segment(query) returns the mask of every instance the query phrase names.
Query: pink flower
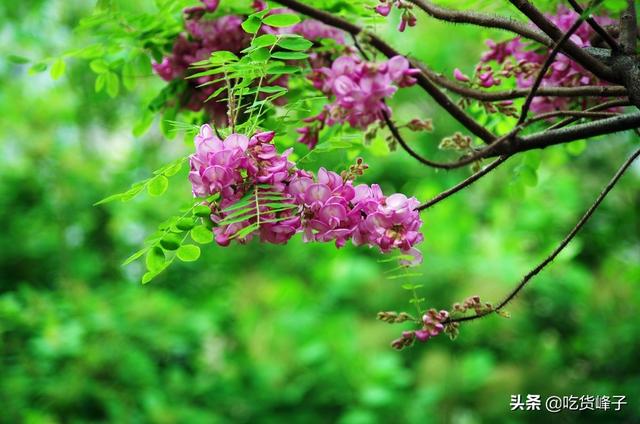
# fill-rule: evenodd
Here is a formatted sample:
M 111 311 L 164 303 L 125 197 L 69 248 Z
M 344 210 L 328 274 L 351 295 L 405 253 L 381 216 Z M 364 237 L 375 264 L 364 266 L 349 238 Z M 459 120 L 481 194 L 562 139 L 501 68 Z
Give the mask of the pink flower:
M 354 241 L 356 245 L 365 244 L 376 246 L 384 253 L 396 248 L 409 255 L 414 257 L 413 261 L 405 261 L 404 264 L 419 263 L 422 259 L 421 254 L 413 247 L 424 239 L 420 231 L 422 222 L 416 209 L 419 203 L 415 198 L 407 198 L 404 194 L 397 193 L 385 198 L 377 185 L 371 188 L 358 186 L 356 190 L 358 203 L 367 216 L 360 224 L 354 234 Z
M 415 16 L 412 12 L 413 4 L 405 0 L 380 0 L 380 3 L 374 8 L 375 12 L 382 16 L 387 17 L 390 13 L 393 6 L 402 12 L 401 19 L 398 27 L 398 31 L 403 32 L 407 26 L 414 27 L 417 21 Z
M 398 193 L 386 197 L 378 186 L 361 184 L 354 187 L 352 181 L 324 168 L 319 169 L 316 176 L 305 170 L 295 169 L 295 164 L 288 159 L 291 149 L 280 154 L 273 143 L 274 132 L 259 132 L 250 137 L 233 133 L 221 141 L 209 125 L 203 125 L 194 140 L 196 151 L 190 158 L 191 170 L 189 176 L 194 196 L 204 198 L 218 193 L 219 198 L 211 204 L 215 239 L 220 246 L 227 246 L 234 239 L 243 244 L 257 234 L 262 241 L 277 244 L 284 244 L 295 234 L 301 232 L 305 241 L 334 242 L 338 248 L 350 240 L 356 245 L 376 246 L 383 254 L 397 248 L 413 260 L 402 259 L 402 263 L 407 266 L 420 263 L 423 257 L 415 247 L 423 238 L 420 229 L 422 224 L 417 209 L 417 200 Z M 248 194 L 252 195 L 247 212 L 238 213 L 238 208 L 230 208 Z M 236 233 L 250 226 L 256 229 L 237 238 Z
M 407 59 L 401 56 L 396 56 L 385 62 L 379 63 L 365 62 L 357 57 L 346 55 L 336 59 L 330 67 L 324 67 L 317 69 L 311 74 L 310 79 L 314 87 L 322 91 L 328 96 L 334 98 L 333 102 L 325 107 L 319 115 L 304 120 L 314 124 L 297 131 L 301 134 L 300 141 L 313 148 L 317 142 L 318 131 L 326 125 L 342 124 L 347 123 L 354 128 L 366 129 L 369 125 L 381 119 L 383 112 L 391 114 L 390 108 L 385 104 L 384 100 L 390 97 L 397 91 L 397 87 L 407 87 L 416 83 L 415 75 L 419 73 L 418 69 L 411 68 Z
M 391 4 L 387 3 L 381 3 L 375 7 L 375 11 L 379 14 L 384 17 L 388 16 L 391 10 Z
M 202 0 L 204 6 L 191 7 L 184 10 L 186 34 L 181 34 L 176 38 L 171 54 L 153 65 L 155 72 L 163 79 L 169 81 L 182 79 L 195 72 L 190 67 L 192 63 L 209 58 L 211 53 L 224 50 L 239 55 L 250 44 L 251 36 L 240 27 L 245 17 L 234 15 L 228 15 L 211 19 L 204 13 L 216 11 L 220 0 Z M 206 110 L 218 127 L 228 125 L 226 94 L 222 93 L 214 98 L 209 98 L 224 85 L 220 75 L 211 75 L 193 79 L 186 79 L 187 87 L 180 97 L 184 99 L 183 106 L 194 111 Z M 313 42 L 323 38 L 332 38 L 339 44 L 344 44 L 344 32 L 314 20 L 308 19 L 288 28 L 274 28 L 261 26 L 261 33 L 298 34 Z M 327 53 L 318 53 L 312 52 L 309 59 L 311 64 L 325 64 L 331 56 Z M 271 85 L 286 86 L 288 82 L 285 76 L 269 83 Z M 265 2 L 258 1 L 253 4 L 258 10 L 266 6 Z M 287 9 L 281 8 L 270 11 L 270 13 L 286 13 Z M 279 98 L 275 103 L 280 104 L 286 102 L 285 98 Z
M 470 79 L 467 75 L 463 74 L 459 68 L 455 68 L 453 73 L 456 80 L 463 82 L 468 82 L 471 80 Z
M 515 77 L 517 88 L 530 88 L 537 75 L 537 71 L 542 65 L 546 59 L 549 51 L 540 51 L 532 48 L 532 43 L 523 41 L 517 37 L 506 41 L 498 43 L 492 40 L 486 40 L 490 49 L 481 56 L 481 63 L 495 62 L 502 66 L 501 74 L 510 77 Z M 605 85 L 606 82 L 601 81 L 585 70 L 578 64 L 563 54 L 559 54 L 542 81 L 542 86 L 573 87 L 588 85 Z M 531 110 L 536 113 L 541 113 L 561 109 L 567 109 L 577 100 L 567 97 L 563 98 L 559 97 L 548 98 L 544 97 L 536 97 L 531 104 Z M 547 18 L 564 31 L 568 31 L 578 17 L 577 13 L 561 5 L 555 14 L 548 14 Z M 582 48 L 592 46 L 590 41 L 594 32 L 590 25 L 582 24 L 571 38 L 572 42 Z M 498 85 L 502 82 L 495 77 L 492 71 L 488 71 L 484 66 L 479 66 L 476 75 L 481 86 L 488 87 Z M 605 16 L 593 17 L 603 26 L 614 24 L 613 20 Z

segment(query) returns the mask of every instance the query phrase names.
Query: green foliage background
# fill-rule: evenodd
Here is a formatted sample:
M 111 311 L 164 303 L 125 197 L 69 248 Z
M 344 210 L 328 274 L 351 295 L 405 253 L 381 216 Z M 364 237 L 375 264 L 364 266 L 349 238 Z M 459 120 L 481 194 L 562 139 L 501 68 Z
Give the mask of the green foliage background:
M 620 413 L 563 413 L 562 422 L 638 422 L 640 418 L 640 329 L 637 323 L 640 275 L 640 169 L 636 164 L 573 243 L 509 308 L 512 318 L 490 317 L 462 327 L 459 339 L 453 342 L 443 336 L 404 352 L 394 352 L 388 344 L 402 329 L 374 320 L 379 310 L 409 310 L 408 296 L 397 281 L 384 278 L 389 266 L 374 252 L 349 246 L 339 250 L 329 245 L 303 245 L 298 237 L 285 247 L 258 244 L 222 248 L 207 244 L 198 263 L 177 264 L 148 285 L 140 286 L 141 264 L 120 267 L 122 260 L 139 247 L 143 237 L 190 195 L 185 170 L 174 177 L 167 195 L 93 207 L 93 202 L 149 176 L 153 170 L 191 150 L 179 137 L 169 141 L 160 133 L 158 118 L 144 137 L 130 135 L 145 106 L 164 84 L 158 77 L 147 76 L 116 98 L 94 91 L 95 76 L 83 60 L 69 59 L 63 77 L 54 82 L 48 73 L 28 74 L 29 67 L 6 60 L 11 53 L 37 60 L 50 57 L 49 64 L 70 46 L 82 46 L 86 36 L 71 30 L 93 7 L 81 1 L 33 0 L 16 5 L 0 4 L 0 158 L 0 388 L 0 423 L 133 422 L 169 423 L 253 422 L 426 423 L 539 422 L 544 413 L 508 412 L 511 393 L 626 395 L 628 403 Z M 478 184 L 424 213 L 423 292 L 429 305 L 440 309 L 475 293 L 490 302 L 498 299 L 562 238 L 638 140 L 627 133 L 565 147 L 556 147 L 514 159 Z M 340 170 L 360 153 L 371 166 L 364 180 L 426 199 L 467 176 L 469 169 L 446 173 L 420 167 L 401 151 L 389 153 L 382 139 L 372 145 L 318 155 L 312 167 L 326 164 Z M 421 15 L 419 28 L 400 35 L 390 30 L 390 41 L 449 75 L 455 66 L 470 70 L 484 46 L 477 30 L 438 23 Z M 444 159 L 436 147 L 440 139 L 456 130 L 458 126 L 417 89 L 401 91 L 393 101 L 395 118 L 434 117 L 436 131 L 411 140 L 419 150 Z

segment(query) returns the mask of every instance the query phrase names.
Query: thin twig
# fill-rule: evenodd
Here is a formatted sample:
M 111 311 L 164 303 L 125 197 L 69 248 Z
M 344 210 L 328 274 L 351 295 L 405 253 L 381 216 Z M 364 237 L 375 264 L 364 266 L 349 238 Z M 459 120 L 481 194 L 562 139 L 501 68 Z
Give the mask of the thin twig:
M 615 52 L 620 52 L 620 47 L 615 38 L 605 29 L 590 15 L 586 19 L 586 21 L 592 28 L 611 48 Z M 580 15 L 584 14 L 584 10 L 576 0 L 568 0 L 571 5 L 576 12 Z
M 562 37 L 555 45 L 540 69 L 532 86 L 529 94 L 526 98 L 517 124 L 520 125 L 526 120 L 528 112 L 535 95 L 543 80 L 547 71 L 553 62 L 563 45 L 577 30 L 582 24 L 584 19 L 581 15 L 567 32 Z
M 437 19 L 449 22 L 456 23 L 470 24 L 483 27 L 501 29 L 509 31 L 528 39 L 534 40 L 546 46 L 551 47 L 554 42 L 542 32 L 534 29 L 529 26 L 514 19 L 495 15 L 481 13 L 473 11 L 464 11 L 448 9 L 434 4 L 426 0 L 409 0 L 429 15 Z
M 430 200 L 420 205 L 416 210 L 421 211 L 425 210 L 429 208 L 470 185 L 495 169 L 507 160 L 510 156 L 502 156 L 487 166 L 451 188 L 439 194 Z
M 454 164 L 447 163 L 443 163 L 432 161 L 423 157 L 413 150 L 404 139 L 401 134 L 399 130 L 395 125 L 391 119 L 386 111 L 382 110 L 381 114 L 386 125 L 389 129 L 391 133 L 394 138 L 403 149 L 412 157 L 421 163 L 428 166 L 438 169 L 452 169 Z
M 454 81 L 434 71 L 424 64 L 416 62 L 419 68 L 434 82 L 439 85 L 465 97 L 483 101 L 497 101 L 510 100 L 525 97 L 531 92 L 531 88 L 521 89 L 515 89 L 500 91 L 487 91 L 470 88 Z M 585 97 L 589 96 L 602 97 L 610 97 L 627 96 L 627 89 L 623 86 L 612 85 L 608 86 L 590 86 L 568 87 L 557 87 L 553 86 L 545 87 L 540 87 L 535 94 L 536 97 L 542 96 L 549 97 Z
M 534 116 L 526 121 L 527 124 L 543 120 L 559 117 L 565 117 L 567 116 L 581 118 L 589 118 L 600 119 L 619 115 L 619 113 L 613 112 L 606 112 L 590 111 L 582 110 L 584 111 L 575 110 L 577 111 L 567 110 L 559 110 L 557 111 L 549 112 Z
M 489 131 L 461 108 L 424 74 L 421 73 L 415 76 L 418 85 L 422 88 L 443 108 L 455 119 L 472 133 L 488 144 L 495 140 L 496 136 Z M 360 26 L 332 14 L 300 2 L 296 0 L 278 0 L 278 3 L 291 9 L 356 36 L 364 32 Z M 374 34 L 366 33 L 369 43 L 380 52 L 389 58 L 400 55 L 400 53 L 379 37 Z M 418 66 L 411 60 L 409 60 L 413 68 Z
M 525 275 L 521 281 L 492 311 L 458 318 L 452 318 L 444 322 L 446 323 L 461 322 L 474 320 L 498 311 L 508 304 L 524 289 L 528 282 L 554 260 L 558 255 L 570 242 L 586 223 L 600 205 L 604 199 L 634 161 L 640 154 L 640 149 L 632 154 L 622 165 L 603 189 L 594 202 L 573 228 L 549 256 L 548 256 L 535 267 Z
M 470 164 L 491 155 L 498 147 L 507 143 L 515 138 L 519 131 L 523 129 L 524 125 L 517 126 L 510 132 L 496 139 L 490 144 L 482 149 L 476 150 L 469 154 L 454 162 L 438 162 L 427 159 L 423 157 L 413 150 L 402 136 L 399 130 L 392 121 L 386 112 L 382 111 L 382 116 L 392 135 L 400 145 L 409 155 L 423 164 L 438 169 L 443 169 L 447 170 L 456 169 Z
M 618 83 L 619 79 L 618 75 L 606 65 L 583 50 L 570 40 L 568 40 L 563 47 L 563 51 L 574 60 L 599 78 L 614 83 Z M 540 29 L 544 32 L 553 40 L 557 43 L 565 34 L 528 0 L 508 0 L 526 16 Z
M 588 112 L 604 110 L 616 107 L 625 106 L 631 105 L 628 99 L 616 99 L 593 106 L 585 110 L 584 112 Z M 547 130 L 551 130 L 563 127 L 579 120 L 581 117 L 571 117 L 557 123 L 548 128 Z

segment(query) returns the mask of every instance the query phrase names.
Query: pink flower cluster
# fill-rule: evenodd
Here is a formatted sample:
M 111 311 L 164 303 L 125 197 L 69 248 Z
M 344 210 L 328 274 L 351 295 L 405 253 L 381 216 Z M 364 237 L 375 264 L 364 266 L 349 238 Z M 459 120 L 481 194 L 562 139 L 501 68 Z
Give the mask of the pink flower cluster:
M 449 317 L 449 313 L 445 310 L 437 311 L 434 309 L 430 309 L 422 316 L 422 329 L 411 331 L 404 331 L 401 337 L 392 342 L 392 347 L 399 350 L 412 345 L 416 341 L 425 342 L 431 338 L 437 336 L 445 330 L 445 324 L 444 324 Z
M 401 20 L 397 30 L 403 33 L 407 26 L 412 27 L 416 25 L 417 21 L 415 16 L 412 12 L 413 4 L 404 0 L 379 0 L 380 2 L 374 9 L 378 14 L 385 17 L 389 15 L 393 7 L 396 7 L 397 9 L 402 11 Z
M 191 170 L 189 176 L 194 196 L 203 198 L 218 193 L 220 199 L 210 204 L 212 210 L 211 219 L 216 225 L 214 229 L 215 239 L 219 245 L 226 246 L 234 239 L 244 243 L 256 234 L 262 241 L 277 244 L 286 243 L 295 233 L 302 233 L 304 241 L 335 242 L 337 247 L 343 247 L 349 239 L 355 245 L 375 246 L 384 253 L 397 249 L 413 257 L 413 261 L 403 261 L 406 265 L 421 262 L 421 254 L 414 246 L 424 240 L 420 230 L 422 223 L 417 209 L 418 201 L 398 193 L 386 197 L 377 185 L 353 185 L 352 180 L 321 168 L 316 175 L 308 171 L 295 168 L 295 164 L 288 159 L 291 149 L 279 154 L 273 144 L 274 132 L 261 132 L 249 137 L 239 134 L 232 134 L 223 140 L 217 137 L 209 125 L 204 125 L 195 139 L 196 152 L 190 158 Z M 245 220 L 231 207 L 248 193 L 253 193 L 258 200 L 252 203 L 254 209 Z M 238 232 L 252 225 L 256 229 L 238 238 Z
M 174 43 L 171 56 L 164 57 L 162 61 L 153 65 L 155 72 L 166 81 L 184 79 L 190 72 L 189 68 L 192 63 L 206 59 L 215 51 L 225 50 L 237 54 L 249 45 L 251 36 L 242 29 L 241 25 L 244 19 L 240 16 L 230 15 L 211 20 L 203 19 L 203 15 L 198 8 L 187 9 L 185 24 L 186 34 L 180 34 Z M 226 103 L 218 101 L 224 97 L 223 93 L 217 98 L 206 101 L 212 94 L 222 86 L 223 82 L 217 82 L 202 87 L 201 84 L 219 79 L 217 75 L 185 80 L 189 86 L 183 94 L 183 106 L 191 110 L 198 111 L 204 109 L 215 121 L 217 125 L 226 125 L 227 121 L 226 113 L 227 109 Z
M 398 87 L 407 87 L 416 83 L 415 75 L 421 71 L 410 67 L 408 60 L 401 56 L 396 56 L 383 63 L 366 62 L 355 56 L 348 55 L 337 58 L 330 67 L 323 67 L 315 70 L 310 77 L 314 87 L 320 90 L 330 98 L 336 98 L 333 102 L 325 106 L 323 110 L 317 115 L 304 120 L 311 125 L 297 130 L 301 135 L 298 141 L 305 143 L 311 150 L 317 144 L 319 131 L 326 125 L 331 125 L 347 123 L 354 128 L 365 129 L 371 124 L 381 119 L 383 113 L 391 114 L 391 110 L 384 101 L 395 93 Z
M 499 43 L 492 40 L 486 40 L 489 50 L 482 55 L 480 64 L 476 65 L 474 82 L 457 68 L 454 72 L 454 77 L 461 82 L 470 82 L 486 88 L 502 84 L 501 77 L 514 77 L 519 88 L 530 88 L 536 79 L 537 73 L 549 54 L 549 49 L 532 49 L 532 42 L 522 41 L 520 37 L 512 39 Z M 554 61 L 542 82 L 542 86 L 565 87 L 574 87 L 588 85 L 606 85 L 564 54 L 559 54 Z M 538 113 L 542 113 L 560 109 L 567 109 L 573 100 L 567 97 L 536 97 L 531 104 L 531 111 Z M 551 21 L 563 31 L 568 31 L 579 16 L 576 12 L 561 5 L 555 15 L 546 15 Z M 570 39 L 579 47 L 586 47 L 591 46 L 591 39 L 594 34 L 593 29 L 585 22 Z M 614 24 L 613 20 L 605 16 L 593 17 L 597 22 L 603 26 Z M 500 70 L 495 70 L 489 63 L 494 62 L 501 66 Z
M 236 15 L 228 15 L 213 19 L 206 18 L 204 14 L 214 12 L 219 4 L 219 0 L 201 0 L 204 5 L 184 9 L 186 34 L 180 34 L 174 43 L 171 55 L 165 57 L 158 63 L 153 64 L 154 71 L 166 81 L 181 80 L 188 76 L 191 64 L 208 58 L 212 52 L 225 50 L 240 56 L 242 50 L 249 46 L 252 35 L 247 33 L 241 27 L 244 17 Z M 188 87 L 182 95 L 184 107 L 193 111 L 206 110 L 218 126 L 227 126 L 227 103 L 221 100 L 225 97 L 224 93 L 208 101 L 209 97 L 223 85 L 219 74 L 186 80 Z M 308 19 L 288 28 L 273 28 L 262 26 L 261 33 L 287 33 L 301 35 L 312 42 L 323 38 L 332 38 L 340 44 L 344 44 L 344 36 L 342 32 L 317 21 Z M 278 79 L 273 84 L 286 84 L 286 80 Z M 263 6 L 259 1 L 253 6 L 259 9 Z M 214 81 L 218 81 L 205 86 L 200 85 Z M 316 55 L 312 55 L 311 60 L 316 59 Z

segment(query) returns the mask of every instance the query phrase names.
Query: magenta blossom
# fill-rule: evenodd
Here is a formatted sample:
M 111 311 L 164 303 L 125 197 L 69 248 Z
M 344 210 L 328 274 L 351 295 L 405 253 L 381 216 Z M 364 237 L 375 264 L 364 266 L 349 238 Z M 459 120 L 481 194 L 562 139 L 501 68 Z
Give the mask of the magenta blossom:
M 520 37 L 501 42 L 486 40 L 489 50 L 482 55 L 481 62 L 476 68 L 476 73 L 474 83 L 486 88 L 502 84 L 499 76 L 515 78 L 517 88 L 530 88 L 536 79 L 538 71 L 545 61 L 549 53 L 548 49 L 533 49 L 531 42 L 523 41 Z M 559 53 L 542 81 L 542 86 L 557 87 L 577 87 L 587 85 L 606 85 L 607 83 L 598 79 L 566 55 Z M 532 112 L 540 113 L 569 108 L 574 99 L 567 97 L 546 97 L 536 96 L 533 101 L 531 107 Z M 561 5 L 555 14 L 546 17 L 563 31 L 567 32 L 580 15 L 575 12 Z M 582 48 L 591 46 L 591 38 L 595 33 L 589 24 L 583 23 L 570 39 L 573 43 Z M 605 16 L 593 17 L 602 26 L 607 26 L 616 23 L 611 19 Z M 501 69 L 494 69 L 488 64 L 492 62 L 500 65 Z M 456 74 L 456 79 L 463 81 Z M 590 105 L 581 105 L 585 107 Z
M 180 34 L 175 40 L 171 54 L 165 57 L 159 62 L 153 64 L 154 71 L 165 81 L 182 80 L 195 72 L 190 68 L 193 63 L 207 59 L 215 51 L 228 51 L 240 56 L 245 48 L 249 47 L 252 36 L 242 29 L 243 16 L 229 15 L 211 19 L 205 13 L 216 11 L 220 0 L 201 0 L 204 5 L 184 9 L 186 34 Z M 225 85 L 220 75 L 210 75 L 186 80 L 188 84 L 185 92 L 181 94 L 182 106 L 193 111 L 205 110 L 212 118 L 216 125 L 224 126 L 228 125 L 226 94 L 222 93 L 210 99 L 211 95 Z M 263 25 L 260 30 L 261 34 L 272 32 L 291 34 L 298 34 L 313 42 L 323 38 L 332 38 L 339 44 L 344 44 L 344 33 L 317 21 L 308 19 L 288 28 L 273 28 Z M 328 53 L 320 54 L 312 52 L 308 61 L 314 66 L 321 66 L 329 62 Z M 286 77 L 282 77 L 268 83 L 272 85 L 286 86 L 288 82 Z M 265 6 L 262 2 L 253 2 L 256 9 Z M 285 99 L 278 99 L 280 103 Z
M 334 99 L 332 103 L 326 105 L 321 113 L 313 117 L 304 120 L 310 124 L 306 129 L 297 129 L 301 136 L 298 140 L 312 148 L 316 145 L 318 130 L 327 125 L 343 124 L 347 123 L 354 128 L 365 129 L 371 124 L 382 119 L 383 114 L 391 115 L 391 111 L 384 100 L 391 97 L 396 91 L 398 87 L 407 87 L 416 83 L 415 75 L 419 73 L 418 69 L 411 68 L 407 59 L 401 56 L 395 56 L 385 62 L 379 63 L 366 62 L 357 57 L 348 55 L 337 58 L 330 67 L 325 67 L 315 70 L 310 77 L 314 87 L 320 90 L 329 97 Z
M 250 137 L 240 134 L 232 134 L 221 140 L 209 125 L 203 125 L 195 140 L 196 152 L 190 156 L 190 179 L 194 196 L 204 198 L 218 194 L 219 198 L 210 204 L 216 243 L 225 247 L 235 239 L 242 244 L 257 235 L 262 241 L 277 244 L 286 243 L 295 233 L 303 233 L 303 241 L 334 242 L 338 248 L 350 240 L 356 245 L 376 246 L 383 254 L 396 250 L 414 258 L 410 261 L 403 258 L 403 264 L 410 265 L 421 262 L 422 256 L 414 246 L 424 240 L 420 230 L 422 224 L 417 209 L 418 201 L 399 193 L 385 196 L 378 185 L 354 185 L 350 178 L 322 168 L 316 174 L 295 168 L 295 164 L 288 159 L 291 149 L 281 154 L 275 149 L 273 132 L 259 132 Z M 249 211 L 240 213 L 233 206 L 249 195 Z M 255 227 L 253 231 L 244 231 L 242 237 L 236 237 L 237 233 L 250 226 Z

